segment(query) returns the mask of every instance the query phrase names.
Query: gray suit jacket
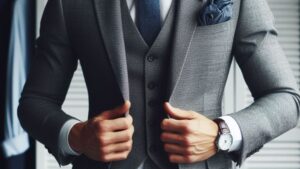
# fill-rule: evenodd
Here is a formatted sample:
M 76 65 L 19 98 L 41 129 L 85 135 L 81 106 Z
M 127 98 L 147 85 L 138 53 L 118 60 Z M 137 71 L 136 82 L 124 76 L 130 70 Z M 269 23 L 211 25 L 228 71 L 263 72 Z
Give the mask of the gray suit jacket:
M 295 126 L 299 115 L 300 97 L 297 90 L 297 86 L 286 58 L 278 42 L 273 16 L 265 0 L 233 0 L 233 18 L 229 21 L 211 26 L 198 26 L 197 19 L 199 12 L 207 0 L 177 0 L 176 19 L 170 67 L 168 91 L 168 99 L 172 105 L 182 108 L 197 111 L 212 119 L 221 116 L 221 104 L 225 84 L 233 57 L 235 57 L 241 69 L 255 101 L 252 105 L 231 115 L 236 120 L 240 127 L 243 139 L 243 143 L 240 151 L 230 154 L 231 159 L 241 164 L 246 158 L 260 149 L 264 144 Z M 63 157 L 58 148 L 58 134 L 63 124 L 71 118 L 60 109 L 63 102 L 73 74 L 76 69 L 78 59 L 81 63 L 89 94 L 89 118 L 93 117 L 102 111 L 120 104 L 129 97 L 128 76 L 119 0 L 50 0 L 47 6 L 42 20 L 40 37 L 37 41 L 37 53 L 31 66 L 30 74 L 24 89 L 20 103 L 18 115 L 24 128 L 35 138 L 43 143 L 61 164 L 66 164 L 72 159 Z M 219 154 L 208 160 L 208 168 L 228 168 L 230 160 L 226 155 Z M 78 163 L 85 157 L 81 156 L 73 162 Z M 189 168 L 189 164 L 181 166 Z

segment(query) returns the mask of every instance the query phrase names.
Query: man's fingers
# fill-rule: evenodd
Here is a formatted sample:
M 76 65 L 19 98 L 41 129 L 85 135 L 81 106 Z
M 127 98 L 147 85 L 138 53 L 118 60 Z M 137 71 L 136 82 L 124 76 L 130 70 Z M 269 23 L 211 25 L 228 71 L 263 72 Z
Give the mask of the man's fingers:
M 192 149 L 191 149 L 188 147 L 183 147 L 179 145 L 175 144 L 165 144 L 164 147 L 165 151 L 170 154 L 174 154 L 189 155 L 193 155 L 193 153 Z
M 181 135 L 174 133 L 164 132 L 163 134 L 162 132 L 161 138 L 162 142 L 172 144 L 180 144 L 182 145 L 184 141 L 184 139 Z
M 133 120 L 131 115 L 128 115 L 128 116 L 120 118 L 110 120 L 106 120 L 98 121 L 98 126 L 99 132 L 108 132 L 124 130 L 129 129 L 132 125 Z
M 129 111 L 131 104 L 129 101 L 126 101 L 124 104 L 117 107 L 111 110 L 103 111 L 105 112 L 101 113 L 100 117 L 103 119 L 114 119 L 120 117 L 125 116 Z
M 166 102 L 164 104 L 164 109 L 168 115 L 170 115 L 171 118 L 180 119 L 188 119 L 186 120 L 195 119 L 198 115 L 198 113 L 192 111 L 188 111 L 173 107 L 170 103 Z
M 112 137 L 113 143 L 116 143 L 123 142 L 131 140 L 134 132 L 134 128 L 132 125 L 129 129 L 121 131 L 115 132 L 113 133 Z
M 133 120 L 132 116 L 130 115 L 129 115 L 125 117 L 112 120 L 111 121 L 111 127 L 112 131 L 124 130 L 128 129 L 132 126 Z
M 134 132 L 134 129 L 132 125 L 129 129 L 116 132 L 109 132 L 104 135 L 100 135 L 99 137 L 100 145 L 102 146 L 106 146 L 110 144 L 114 144 L 124 142 L 131 140 Z
M 124 160 L 128 157 L 129 151 L 123 151 L 125 152 L 113 153 L 105 155 L 103 155 L 102 159 L 99 159 L 104 162 L 108 162 L 117 161 Z
M 108 154 L 122 152 L 126 151 L 130 151 L 132 147 L 132 140 L 129 141 L 115 144 L 113 144 L 106 146 L 102 147 L 101 150 L 100 149 L 101 154 Z
M 186 133 L 188 125 L 187 126 L 187 122 L 186 120 L 182 120 L 168 119 L 164 119 L 161 124 L 161 126 L 162 130 L 176 133 Z

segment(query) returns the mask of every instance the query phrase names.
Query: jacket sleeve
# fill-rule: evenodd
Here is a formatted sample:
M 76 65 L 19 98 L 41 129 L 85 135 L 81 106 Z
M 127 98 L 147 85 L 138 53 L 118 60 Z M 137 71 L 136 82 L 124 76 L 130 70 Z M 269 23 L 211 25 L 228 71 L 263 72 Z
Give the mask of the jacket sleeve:
M 274 26 L 274 18 L 266 0 L 241 0 L 241 5 L 239 18 L 236 33 L 233 52 L 238 64 L 242 71 L 243 75 L 255 101 L 252 105 L 242 110 L 231 115 L 235 119 L 239 125 L 241 130 L 243 143 L 241 149 L 234 155 L 234 159 L 239 166 L 248 157 L 259 150 L 263 145 L 276 137 L 293 128 L 297 125 L 299 114 L 300 98 L 298 88 L 286 57 L 278 41 L 277 32 Z
M 71 159 L 62 156 L 58 147 L 58 137 L 61 128 L 65 122 L 73 118 L 62 111 L 62 106 L 74 72 L 77 67 L 77 58 L 71 53 L 71 48 L 66 29 L 65 24 L 62 7 L 61 0 L 49 0 L 44 12 L 41 23 L 40 36 L 37 41 L 36 50 L 36 54 L 32 59 L 32 63 L 27 81 L 23 90 L 18 109 L 18 114 L 22 127 L 35 139 L 43 143 L 50 153 L 54 155 L 60 165 L 69 163 Z

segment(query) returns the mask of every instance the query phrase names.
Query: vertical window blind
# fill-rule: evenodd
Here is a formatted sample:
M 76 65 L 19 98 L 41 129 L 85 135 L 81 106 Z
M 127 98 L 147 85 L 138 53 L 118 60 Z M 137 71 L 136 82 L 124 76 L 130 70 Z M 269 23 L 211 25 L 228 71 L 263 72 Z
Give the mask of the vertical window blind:
M 269 143 L 265 145 L 261 151 L 248 159 L 242 169 L 300 169 L 300 126 Z M 293 70 L 295 77 L 300 85 L 300 52 L 299 54 L 300 43 L 299 39 L 300 35 L 300 25 L 299 0 L 268 0 L 270 6 L 276 19 L 276 25 L 278 29 L 280 37 L 279 40 L 287 56 Z M 224 94 L 224 113 L 231 113 L 239 110 L 251 104 L 253 101 L 252 97 L 244 81 L 241 73 L 236 63 L 233 63 Z M 88 97 L 86 88 L 80 65 L 74 75 L 63 108 L 64 111 L 82 120 L 87 119 L 88 105 Z M 52 156 L 48 154 L 43 145 L 37 142 L 37 148 L 36 163 L 37 169 L 59 169 L 60 167 Z M 48 0 L 37 0 L 37 22 L 39 23 L 44 6 Z M 64 169 L 71 169 L 71 165 L 66 166 L 60 168 Z M 38 23 L 36 28 L 39 29 Z

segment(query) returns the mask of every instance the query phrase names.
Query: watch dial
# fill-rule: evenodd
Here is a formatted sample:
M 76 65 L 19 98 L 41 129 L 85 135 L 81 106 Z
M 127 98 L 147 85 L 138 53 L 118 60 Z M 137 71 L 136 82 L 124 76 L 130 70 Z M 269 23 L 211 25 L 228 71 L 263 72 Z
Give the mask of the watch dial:
M 232 144 L 233 140 L 232 136 L 229 134 L 223 134 L 221 135 L 220 136 L 218 142 L 218 148 L 223 151 L 225 151 L 229 150 Z

